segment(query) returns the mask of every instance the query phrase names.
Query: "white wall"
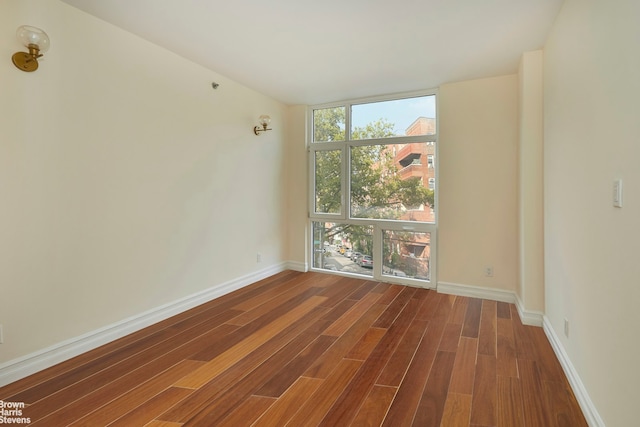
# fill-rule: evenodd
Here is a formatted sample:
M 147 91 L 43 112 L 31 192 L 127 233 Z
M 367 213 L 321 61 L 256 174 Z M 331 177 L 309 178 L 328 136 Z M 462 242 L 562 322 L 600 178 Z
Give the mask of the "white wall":
M 459 285 L 477 286 L 515 292 L 518 281 L 518 92 L 518 76 L 511 75 L 442 85 L 439 91 L 439 192 L 438 281 Z M 493 267 L 494 277 L 485 277 L 486 266 Z
M 545 46 L 545 99 L 544 103 L 545 117 L 545 280 L 546 314 L 604 422 L 610 427 L 624 427 L 638 424 L 640 341 L 637 336 L 640 325 L 640 263 L 638 259 L 640 252 L 640 120 L 638 116 L 638 102 L 640 98 L 640 25 L 640 4 L 636 1 L 566 0 Z M 624 208 L 612 207 L 612 182 L 622 178 L 624 187 Z M 564 318 L 570 321 L 570 333 L 568 338 L 563 335 Z
M 519 221 L 519 239 L 520 273 L 518 295 L 521 302 L 528 311 L 544 313 L 544 274 L 543 167 L 543 146 L 544 142 L 543 109 L 543 50 L 523 53 L 519 68 L 519 162 L 518 173 Z
M 288 196 L 287 213 L 287 222 L 286 226 L 289 238 L 288 243 L 289 264 L 290 268 L 301 271 L 308 271 L 309 263 L 307 256 L 308 246 L 308 195 L 309 191 L 308 174 L 308 160 L 306 146 L 306 139 L 307 107 L 303 105 L 298 106 L 290 106 L 287 111 L 288 134 L 287 139 L 290 143 L 285 154 L 287 177 L 286 191 Z
M 0 321 L 4 328 L 4 344 L 0 345 L 0 364 L 232 280 L 258 272 L 287 260 L 287 201 L 284 164 L 286 106 L 58 1 L 46 0 L 1 0 L 0 5 L 0 229 Z M 10 55 L 21 48 L 15 37 L 16 28 L 23 23 L 43 28 L 51 38 L 51 48 L 35 73 L 22 73 L 11 64 Z M 271 114 L 273 131 L 256 138 L 252 131 L 260 114 Z M 212 80 L 221 84 L 218 90 L 211 89 Z M 256 253 L 262 253 L 262 263 L 257 263 Z

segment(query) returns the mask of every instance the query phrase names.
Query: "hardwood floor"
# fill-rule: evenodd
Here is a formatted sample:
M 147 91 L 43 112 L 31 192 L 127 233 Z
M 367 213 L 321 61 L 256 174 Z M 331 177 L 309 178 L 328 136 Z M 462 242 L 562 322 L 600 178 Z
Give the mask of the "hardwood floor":
M 256 283 L 0 389 L 0 400 L 26 403 L 22 416 L 32 419 L 30 426 L 266 426 L 540 426 L 587 426 L 582 413 L 542 329 L 522 325 L 513 304 L 439 294 L 434 291 L 316 273 L 302 273 L 287 271 Z

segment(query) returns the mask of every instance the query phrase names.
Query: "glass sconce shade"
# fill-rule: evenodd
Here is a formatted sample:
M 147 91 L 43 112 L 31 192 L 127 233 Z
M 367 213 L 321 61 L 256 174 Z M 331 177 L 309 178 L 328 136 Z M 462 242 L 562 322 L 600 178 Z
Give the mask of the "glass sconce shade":
M 17 38 L 24 46 L 28 48 L 34 45 L 38 48 L 40 54 L 44 53 L 49 50 L 50 44 L 50 40 L 47 34 L 42 30 L 32 26 L 25 25 L 18 27 L 16 34 Z
M 266 115 L 260 115 L 259 120 L 260 126 L 255 126 L 254 129 L 254 134 L 259 136 L 261 132 L 265 132 L 270 130 L 272 130 L 268 128 L 268 126 L 271 121 L 271 120 L 270 116 Z
M 15 66 L 19 69 L 26 72 L 32 72 L 38 69 L 38 58 L 42 57 L 44 53 L 48 51 L 50 46 L 50 40 L 47 34 L 42 30 L 32 26 L 25 25 L 18 27 L 16 33 L 16 37 L 28 50 L 28 52 L 17 52 L 12 55 L 12 60 Z
M 270 116 L 266 115 L 261 115 L 259 118 L 259 122 L 262 126 L 266 128 L 270 122 L 271 120 Z

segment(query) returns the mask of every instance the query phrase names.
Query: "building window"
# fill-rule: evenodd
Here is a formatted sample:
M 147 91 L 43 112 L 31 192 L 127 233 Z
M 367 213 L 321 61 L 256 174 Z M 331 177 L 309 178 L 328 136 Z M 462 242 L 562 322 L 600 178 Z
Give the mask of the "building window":
M 338 219 L 363 218 L 387 220 L 434 222 L 434 218 L 428 214 L 422 217 L 408 215 L 406 211 L 412 207 L 424 205 L 434 208 L 434 187 L 425 187 L 428 169 L 435 169 L 431 145 L 436 141 L 435 94 L 379 101 L 344 103 L 313 108 L 311 115 L 310 152 L 312 156 L 313 177 L 313 203 L 310 213 L 318 219 L 334 218 Z M 429 163 L 426 168 L 421 161 L 426 158 Z
M 435 245 L 436 234 L 435 183 L 435 155 L 437 142 L 436 97 L 435 93 L 424 93 L 392 99 L 350 101 L 311 107 L 309 111 L 308 140 L 310 176 L 310 198 L 309 205 L 313 259 L 312 268 L 335 270 L 345 273 L 369 275 L 380 281 L 382 276 L 423 286 L 434 279 L 434 273 L 428 266 L 435 266 L 435 251 L 425 249 Z

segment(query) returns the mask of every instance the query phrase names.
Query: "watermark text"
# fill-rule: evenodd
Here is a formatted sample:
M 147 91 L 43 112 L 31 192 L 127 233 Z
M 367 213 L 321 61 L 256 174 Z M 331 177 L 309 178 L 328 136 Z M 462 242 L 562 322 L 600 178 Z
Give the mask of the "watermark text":
M 23 415 L 23 411 L 26 407 L 26 404 L 23 402 L 18 402 L 6 401 L 0 400 L 0 425 L 7 424 L 31 424 L 31 419 Z

